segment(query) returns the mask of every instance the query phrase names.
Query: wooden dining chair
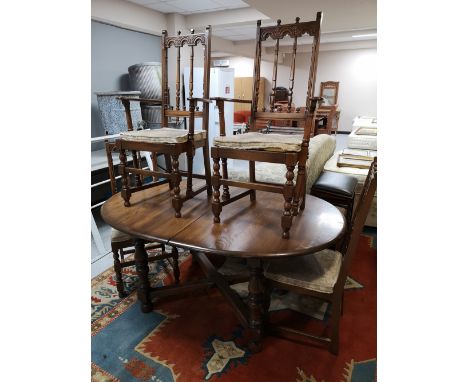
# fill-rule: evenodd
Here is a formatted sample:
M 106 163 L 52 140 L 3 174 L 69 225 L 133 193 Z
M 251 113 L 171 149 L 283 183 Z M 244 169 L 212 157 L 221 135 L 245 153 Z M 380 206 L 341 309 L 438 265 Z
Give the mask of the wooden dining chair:
M 335 134 L 337 130 L 337 122 L 336 115 L 337 109 L 336 105 L 330 105 L 326 106 L 322 105 L 317 109 L 317 116 L 324 117 L 323 124 L 316 124 L 315 127 L 314 135 L 322 134 L 326 134 L 331 135 L 333 131 Z
M 134 240 L 132 236 L 111 227 L 111 250 L 113 254 L 114 264 L 114 269 L 116 277 L 116 285 L 120 299 L 127 295 L 125 290 L 122 275 L 122 269 L 128 267 L 135 265 L 135 261 L 126 259 L 127 256 L 135 253 Z M 148 242 L 144 245 L 146 250 L 161 249 L 161 254 L 151 255 L 147 258 L 149 262 L 167 259 L 172 259 L 172 265 L 175 282 L 179 283 L 180 274 L 178 260 L 178 251 L 176 247 L 172 247 L 171 253 L 166 253 L 164 244 L 153 242 Z M 105 142 L 105 146 L 108 164 L 109 176 L 112 195 L 116 194 L 118 187 L 117 182 L 119 178 L 115 176 L 114 165 L 112 154 L 116 149 L 115 143 L 111 142 Z M 139 160 L 136 165 L 141 168 L 142 162 L 138 152 Z
M 337 105 L 338 95 L 339 86 L 339 82 L 337 81 L 324 81 L 326 82 L 321 82 L 320 87 L 320 97 L 324 98 L 327 100 L 327 104 L 330 105 Z
M 121 162 L 119 167 L 122 178 L 122 189 L 121 193 L 125 206 L 130 206 L 131 193 L 145 188 L 140 179 L 134 187 L 130 186 L 127 180 L 128 174 L 135 174 L 138 180 L 143 176 L 163 177 L 169 180 L 169 186 L 173 193 L 172 203 L 175 211 L 175 217 L 180 218 L 183 202 L 206 190 L 209 197 L 212 193 L 208 138 L 210 71 L 211 47 L 211 28 L 209 25 L 203 33 L 195 34 L 193 28 L 190 35 L 181 35 L 179 30 L 178 35 L 173 37 L 167 36 L 167 30 L 162 32 L 162 100 L 121 97 L 125 109 L 129 131 L 121 133 L 120 138 L 116 140 L 116 146 L 120 153 Z M 162 105 L 162 129 L 140 130 L 135 131 L 131 129 L 132 123 L 130 111 L 130 102 L 138 102 L 149 105 Z M 127 150 L 156 152 L 164 155 L 166 160 L 166 171 L 144 170 L 126 165 L 125 154 Z M 203 98 L 193 97 L 194 66 L 194 48 L 199 44 L 203 46 L 204 73 L 203 78 Z M 189 107 L 186 111 L 185 102 L 181 102 L 181 69 L 180 65 L 181 49 L 189 49 L 189 86 L 188 93 Z M 175 108 L 170 103 L 168 79 L 168 52 L 171 47 L 177 51 L 177 62 L 172 64 L 176 68 L 175 89 Z M 204 161 L 204 175 L 193 174 L 193 159 L 197 148 L 202 148 Z M 188 118 L 189 122 L 188 130 L 168 127 L 170 117 L 177 121 L 182 118 Z M 187 155 L 187 171 L 180 171 L 179 166 L 179 156 L 184 153 Z M 205 179 L 206 184 L 197 190 L 193 190 L 192 183 L 192 178 Z M 180 184 L 182 176 L 187 177 L 186 195 L 182 198 L 180 194 Z M 195 118 L 202 118 L 202 130 L 195 130 Z M 199 110 L 198 102 L 203 104 L 203 111 Z
M 257 21 L 256 54 L 254 64 L 253 100 L 230 99 L 219 97 L 213 97 L 219 110 L 220 136 L 215 138 L 211 153 L 214 162 L 212 182 L 214 189 L 212 207 L 215 223 L 219 223 L 222 207 L 249 195 L 251 201 L 255 201 L 257 190 L 284 194 L 284 211 L 281 220 L 283 238 L 288 238 L 293 218 L 301 210 L 305 208 L 305 167 L 308 154 L 309 139 L 313 131 L 314 121 L 318 97 L 313 97 L 314 91 L 321 27 L 322 13 L 318 12 L 315 21 L 300 22 L 298 17 L 295 23 L 281 25 L 280 19 L 275 26 L 261 27 L 261 21 Z M 304 110 L 292 108 L 296 65 L 295 67 L 298 40 L 306 37 L 314 39 L 310 45 L 310 67 L 308 79 L 308 86 Z M 275 105 L 277 83 L 278 59 L 280 42 L 288 35 L 293 41 L 292 50 L 287 104 L 279 110 Z M 224 115 L 224 102 L 251 103 L 251 114 L 249 132 L 226 137 Z M 264 42 L 271 38 L 275 43 L 272 82 L 272 90 L 269 97 L 269 110 L 259 103 L 260 65 Z M 255 161 L 274 163 L 283 163 L 286 167 L 286 184 L 258 182 L 255 178 Z M 241 182 L 228 179 L 227 158 L 249 161 L 249 182 Z M 269 128 L 265 129 L 264 120 L 285 120 L 285 134 L 271 133 Z M 232 197 L 229 191 L 229 186 L 245 188 L 249 190 Z M 290 129 L 288 121 L 304 121 L 304 128 Z M 294 184 L 294 172 L 297 165 L 297 179 Z M 222 179 L 220 173 L 220 158 L 222 162 Z M 220 201 L 220 189 L 223 185 L 223 193 Z M 282 130 L 277 125 L 275 131 Z
M 325 102 L 318 108 L 317 113 L 318 115 L 322 115 L 326 117 L 326 123 L 324 127 L 319 127 L 318 126 L 319 130 L 315 132 L 315 135 L 324 133 L 330 135 L 333 131 L 336 135 L 338 128 L 339 118 L 340 114 L 338 108 L 338 102 L 339 81 L 326 81 L 320 83 L 320 97 L 324 99 Z
M 347 227 L 351 233 L 347 238 L 348 242 L 344 246 L 347 250 L 343 254 L 335 250 L 326 249 L 314 254 L 281 260 L 272 260 L 265 269 L 266 289 L 270 290 L 275 287 L 313 296 L 331 303 L 331 315 L 329 319 L 329 337 L 316 336 L 311 334 L 285 327 L 270 325 L 269 330 L 273 333 L 288 338 L 305 338 L 326 343 L 330 352 L 334 354 L 338 354 L 339 344 L 339 321 L 342 313 L 344 288 L 352 260 L 356 252 L 361 233 L 377 187 L 377 158 L 375 158 L 370 168 L 354 215 L 353 215 L 351 227 Z

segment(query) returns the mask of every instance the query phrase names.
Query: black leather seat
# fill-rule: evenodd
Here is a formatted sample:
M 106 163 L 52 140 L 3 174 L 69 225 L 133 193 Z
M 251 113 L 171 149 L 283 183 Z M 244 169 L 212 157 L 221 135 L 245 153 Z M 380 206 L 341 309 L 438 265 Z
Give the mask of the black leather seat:
M 313 190 L 319 190 L 336 194 L 351 198 L 354 197 L 354 194 L 358 179 L 350 175 L 332 172 L 323 172 L 319 177 L 312 187 Z
M 311 195 L 315 196 L 327 201 L 335 206 L 344 208 L 346 211 L 346 219 L 347 227 L 350 227 L 353 213 L 355 191 L 358 181 L 358 179 L 350 175 L 332 172 L 323 172 L 315 182 L 311 189 Z M 343 246 L 347 242 L 346 238 L 350 233 L 348 229 L 345 237 L 342 241 L 341 250 L 343 254 L 347 250 Z

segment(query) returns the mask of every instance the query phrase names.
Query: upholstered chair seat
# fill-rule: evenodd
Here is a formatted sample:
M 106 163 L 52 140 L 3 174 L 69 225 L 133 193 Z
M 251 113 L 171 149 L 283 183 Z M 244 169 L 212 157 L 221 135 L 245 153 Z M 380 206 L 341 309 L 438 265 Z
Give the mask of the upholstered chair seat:
M 235 275 L 242 276 L 249 276 L 249 271 L 246 260 L 242 258 L 227 257 L 225 261 L 222 266 L 217 271 L 225 276 L 231 276 Z
M 243 134 L 239 134 L 230 136 L 221 136 L 214 138 L 214 146 L 223 148 L 244 149 L 260 150 L 276 152 L 300 152 L 303 138 L 302 135 L 269 134 L 253 132 Z
M 138 142 L 163 143 L 184 143 L 188 141 L 188 130 L 179 129 L 173 128 L 161 128 L 159 129 L 147 130 L 127 131 L 120 134 L 122 140 Z M 202 130 L 194 130 L 194 141 L 200 141 L 207 138 L 206 131 Z
M 343 301 L 345 284 L 348 276 L 352 259 L 357 251 L 361 233 L 368 213 L 372 203 L 372 199 L 377 187 L 377 157 L 375 157 L 369 169 L 358 203 L 356 211 L 352 217 L 351 223 L 347 228 L 348 233 L 344 236 L 344 242 L 341 247 L 346 249 L 341 252 L 330 249 L 326 249 L 313 254 L 286 259 L 272 260 L 265 268 L 265 288 L 270 291 L 274 287 L 293 291 L 297 293 L 313 296 L 331 303 L 330 316 L 327 325 L 329 329 L 327 334 L 316 335 L 280 325 L 270 325 L 269 330 L 286 338 L 299 337 L 326 344 L 331 354 L 338 354 L 339 344 L 339 326 L 340 318 L 343 313 Z M 269 300 L 264 306 L 269 307 Z
M 358 180 L 356 177 L 349 175 L 338 173 L 328 172 L 324 172 L 317 180 L 313 186 L 312 190 L 322 191 L 332 193 L 341 196 L 345 197 L 350 198 L 354 197 L 355 190 Z
M 130 241 L 133 239 L 132 236 L 120 231 L 113 228 L 111 228 L 111 242 L 121 242 Z
M 342 261 L 342 254 L 337 251 L 326 249 L 311 255 L 301 256 L 290 259 L 271 261 L 265 272 L 265 277 L 269 279 L 290 285 L 313 291 L 325 293 L 333 293 L 333 289 L 337 281 Z

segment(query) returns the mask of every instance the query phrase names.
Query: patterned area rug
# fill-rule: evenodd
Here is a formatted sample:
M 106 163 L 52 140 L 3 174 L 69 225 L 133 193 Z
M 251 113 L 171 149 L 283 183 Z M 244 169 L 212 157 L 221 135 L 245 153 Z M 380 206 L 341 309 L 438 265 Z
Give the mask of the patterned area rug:
M 344 298 L 344 313 L 341 320 L 340 355 L 334 356 L 322 348 L 272 337 L 265 337 L 262 351 L 257 354 L 250 354 L 243 340 L 244 330 L 239 324 L 227 303 L 215 288 L 187 296 L 163 299 L 156 302 L 154 310 L 148 314 L 141 313 L 135 290 L 137 277 L 133 266 L 124 270 L 125 289 L 132 292 L 124 299 L 119 299 L 115 285 L 113 269 L 109 269 L 92 280 L 92 382 L 127 381 L 131 382 L 144 381 L 166 382 L 225 381 L 229 382 L 254 381 L 329 382 L 370 382 L 376 380 L 376 250 L 373 246 L 375 238 L 362 234 L 358 252 L 353 263 Z M 328 319 L 328 304 L 320 301 L 281 291 L 275 291 L 270 309 L 272 320 L 293 327 L 321 334 Z M 164 261 L 150 264 L 151 285 L 167 285 L 173 282 L 170 263 Z M 202 275 L 189 254 L 181 252 L 181 280 L 194 279 Z M 233 288 L 242 296 L 246 295 L 245 285 L 238 284 Z

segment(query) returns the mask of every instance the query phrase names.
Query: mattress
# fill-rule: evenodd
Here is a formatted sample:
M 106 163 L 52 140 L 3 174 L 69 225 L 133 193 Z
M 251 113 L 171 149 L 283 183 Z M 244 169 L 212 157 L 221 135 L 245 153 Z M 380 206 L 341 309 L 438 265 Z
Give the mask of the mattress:
M 352 127 L 354 131 L 357 128 L 361 127 L 368 128 L 377 128 L 377 118 L 373 117 L 361 116 L 359 116 L 354 118 Z
M 360 135 L 356 134 L 356 130 L 353 130 L 348 136 L 347 147 L 349 148 L 358 149 L 377 150 L 377 135 Z

